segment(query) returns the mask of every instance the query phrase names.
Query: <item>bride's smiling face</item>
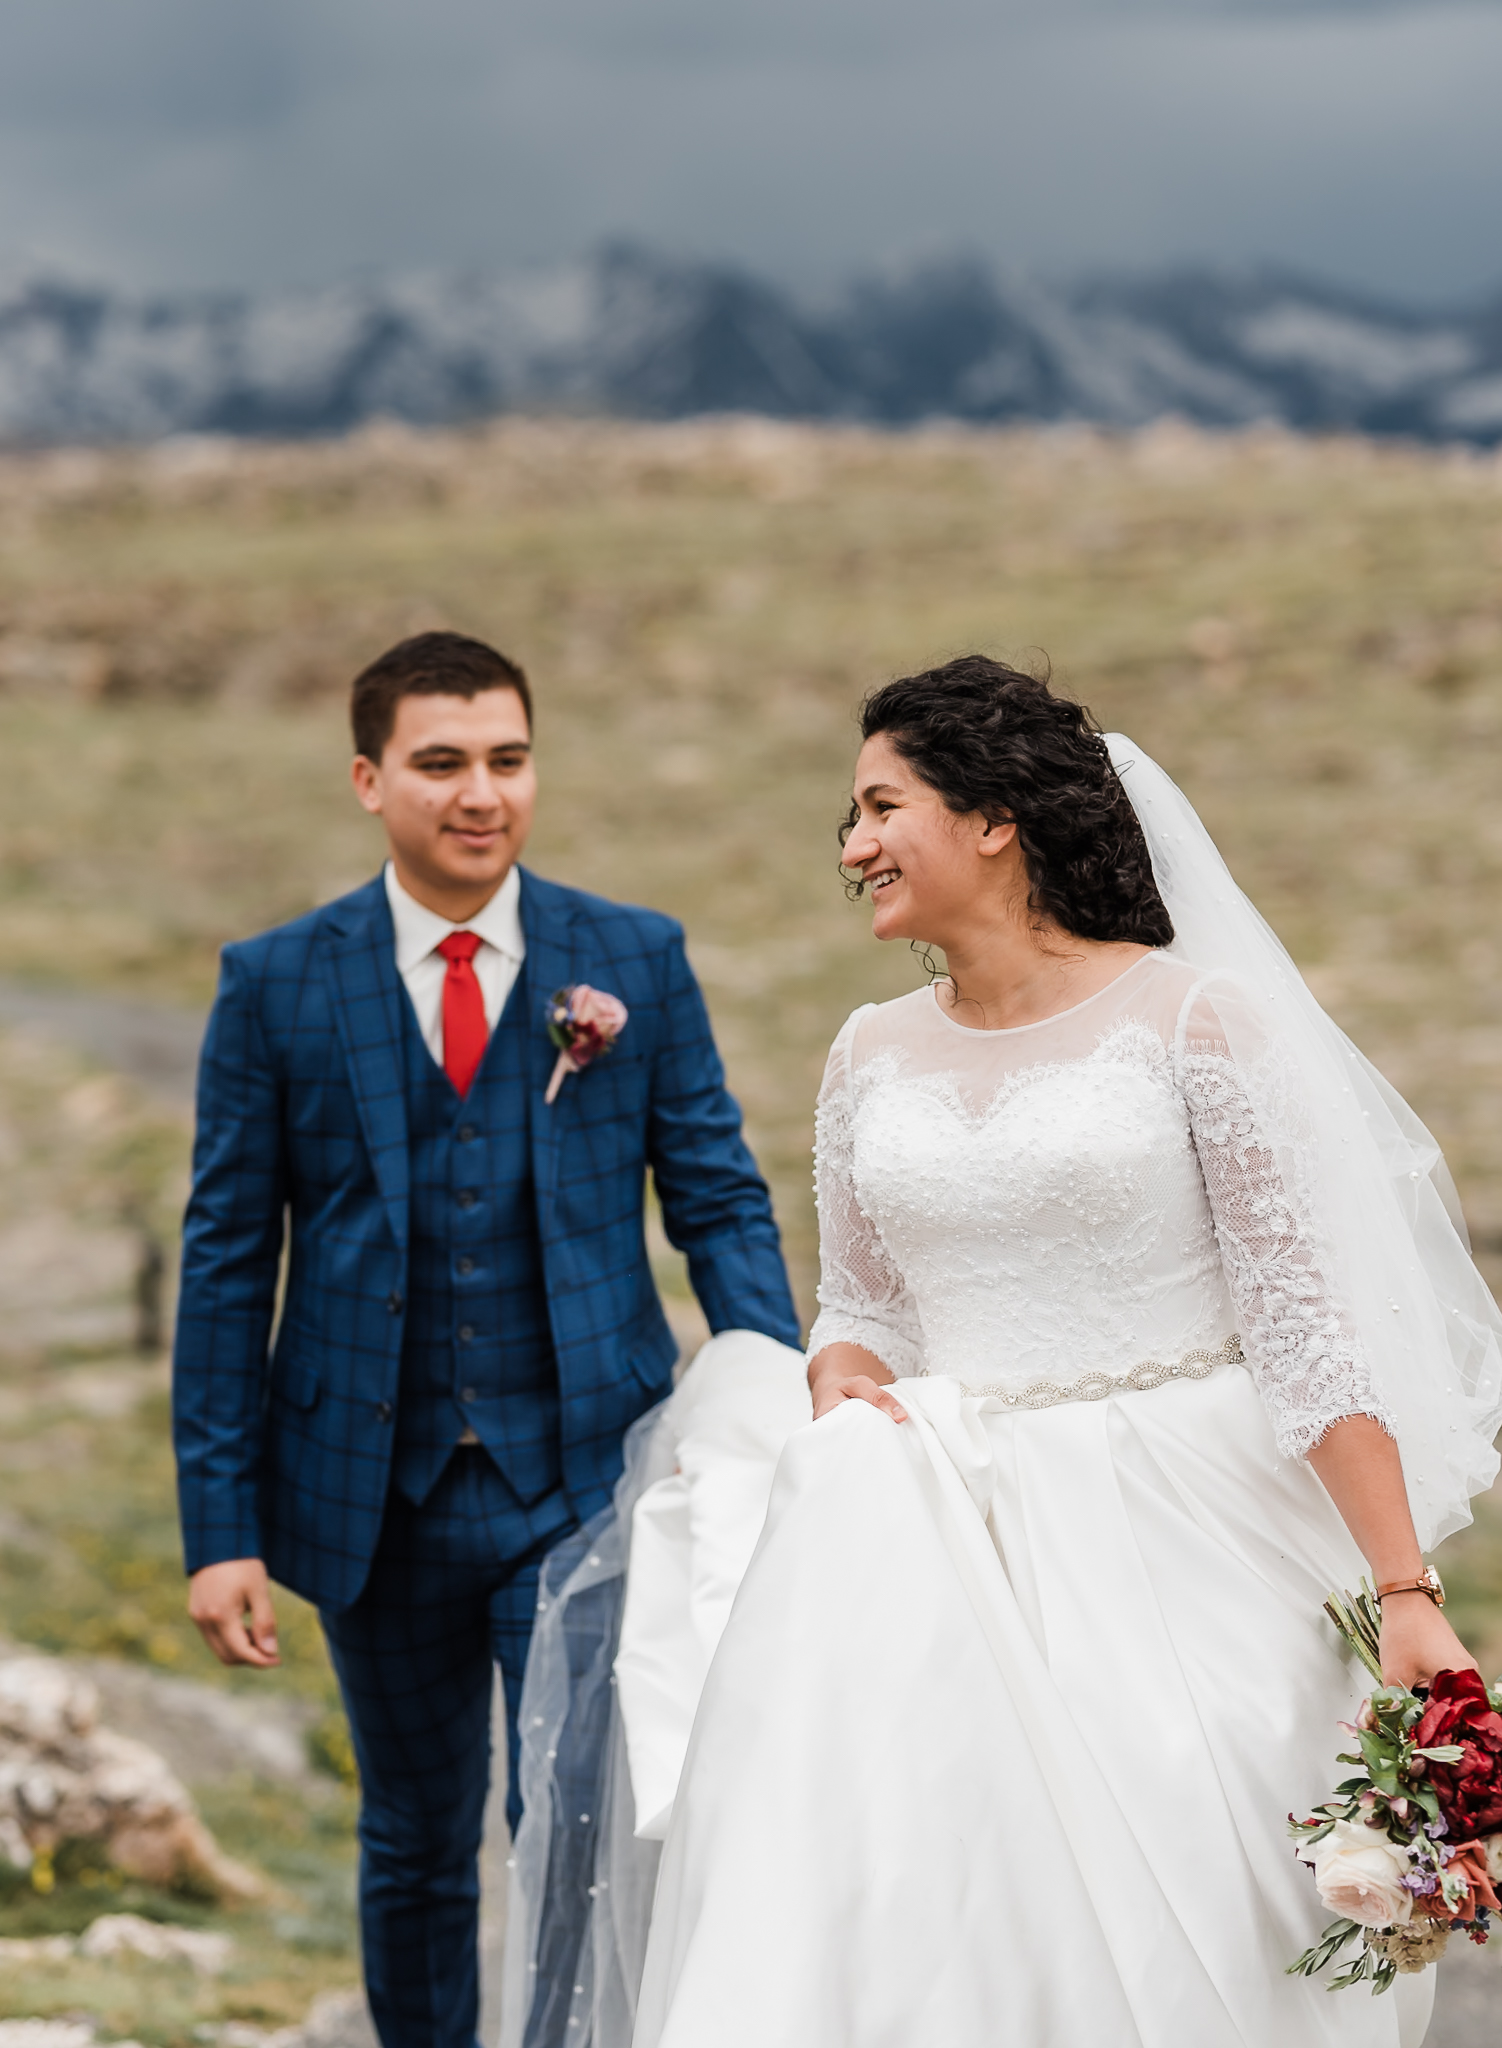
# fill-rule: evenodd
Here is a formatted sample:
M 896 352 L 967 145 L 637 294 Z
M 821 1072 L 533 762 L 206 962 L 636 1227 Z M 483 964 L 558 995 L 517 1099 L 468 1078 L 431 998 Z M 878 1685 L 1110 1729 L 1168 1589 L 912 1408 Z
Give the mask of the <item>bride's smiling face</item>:
M 944 947 L 974 922 L 978 907 L 1016 863 L 1014 824 L 990 824 L 981 814 L 956 815 L 903 758 L 886 734 L 877 734 L 864 744 L 856 766 L 853 792 L 856 820 L 843 849 L 843 865 L 860 873 L 873 903 L 873 934 L 880 939 L 914 939 Z

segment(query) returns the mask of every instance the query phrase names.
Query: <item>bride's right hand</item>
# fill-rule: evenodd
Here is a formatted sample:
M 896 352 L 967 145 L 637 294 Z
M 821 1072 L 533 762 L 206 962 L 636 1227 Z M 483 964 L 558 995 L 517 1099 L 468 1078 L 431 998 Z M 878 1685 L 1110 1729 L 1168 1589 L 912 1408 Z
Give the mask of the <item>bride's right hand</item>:
M 863 1375 L 827 1380 L 814 1390 L 814 1420 L 819 1419 L 845 1401 L 862 1400 L 878 1408 L 899 1423 L 907 1419 L 906 1413 L 886 1387 Z
M 866 1401 L 899 1423 L 907 1419 L 906 1412 L 890 1391 L 892 1376 L 879 1359 L 858 1345 L 838 1344 L 825 1347 L 810 1363 L 808 1375 L 815 1421 L 849 1400 Z

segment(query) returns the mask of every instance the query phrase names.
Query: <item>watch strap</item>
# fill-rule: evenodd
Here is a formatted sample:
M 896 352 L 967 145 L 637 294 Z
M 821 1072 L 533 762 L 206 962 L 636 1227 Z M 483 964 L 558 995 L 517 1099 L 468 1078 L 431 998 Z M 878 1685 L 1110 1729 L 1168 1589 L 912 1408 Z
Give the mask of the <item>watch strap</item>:
M 1410 1579 L 1378 1585 L 1376 1592 L 1379 1602 L 1387 1596 L 1410 1591 L 1425 1593 L 1438 1607 L 1443 1607 L 1445 1600 L 1444 1589 L 1437 1572 L 1430 1566 L 1423 1575 Z

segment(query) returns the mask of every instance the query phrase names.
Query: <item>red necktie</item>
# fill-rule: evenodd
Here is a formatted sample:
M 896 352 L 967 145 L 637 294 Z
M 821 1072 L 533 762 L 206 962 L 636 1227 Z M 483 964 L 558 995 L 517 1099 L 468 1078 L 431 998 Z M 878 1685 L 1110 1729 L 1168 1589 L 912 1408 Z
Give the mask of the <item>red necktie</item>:
M 482 941 L 477 934 L 466 931 L 452 934 L 439 943 L 437 950 L 448 964 L 443 990 L 443 1039 L 445 1071 L 461 1097 L 466 1096 L 485 1052 L 488 1036 L 483 997 L 472 963 Z

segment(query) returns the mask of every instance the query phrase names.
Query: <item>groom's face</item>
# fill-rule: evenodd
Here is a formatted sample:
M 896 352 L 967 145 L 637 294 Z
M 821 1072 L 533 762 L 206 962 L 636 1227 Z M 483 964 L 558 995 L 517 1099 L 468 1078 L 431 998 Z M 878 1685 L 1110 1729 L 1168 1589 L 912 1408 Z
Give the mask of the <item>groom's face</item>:
M 516 690 L 497 687 L 472 697 L 412 694 L 398 700 L 392 733 L 378 762 L 357 756 L 352 775 L 361 805 L 383 819 L 399 880 L 421 901 L 458 922 L 475 913 L 501 883 L 525 847 L 535 810 L 536 782 L 526 710 Z

